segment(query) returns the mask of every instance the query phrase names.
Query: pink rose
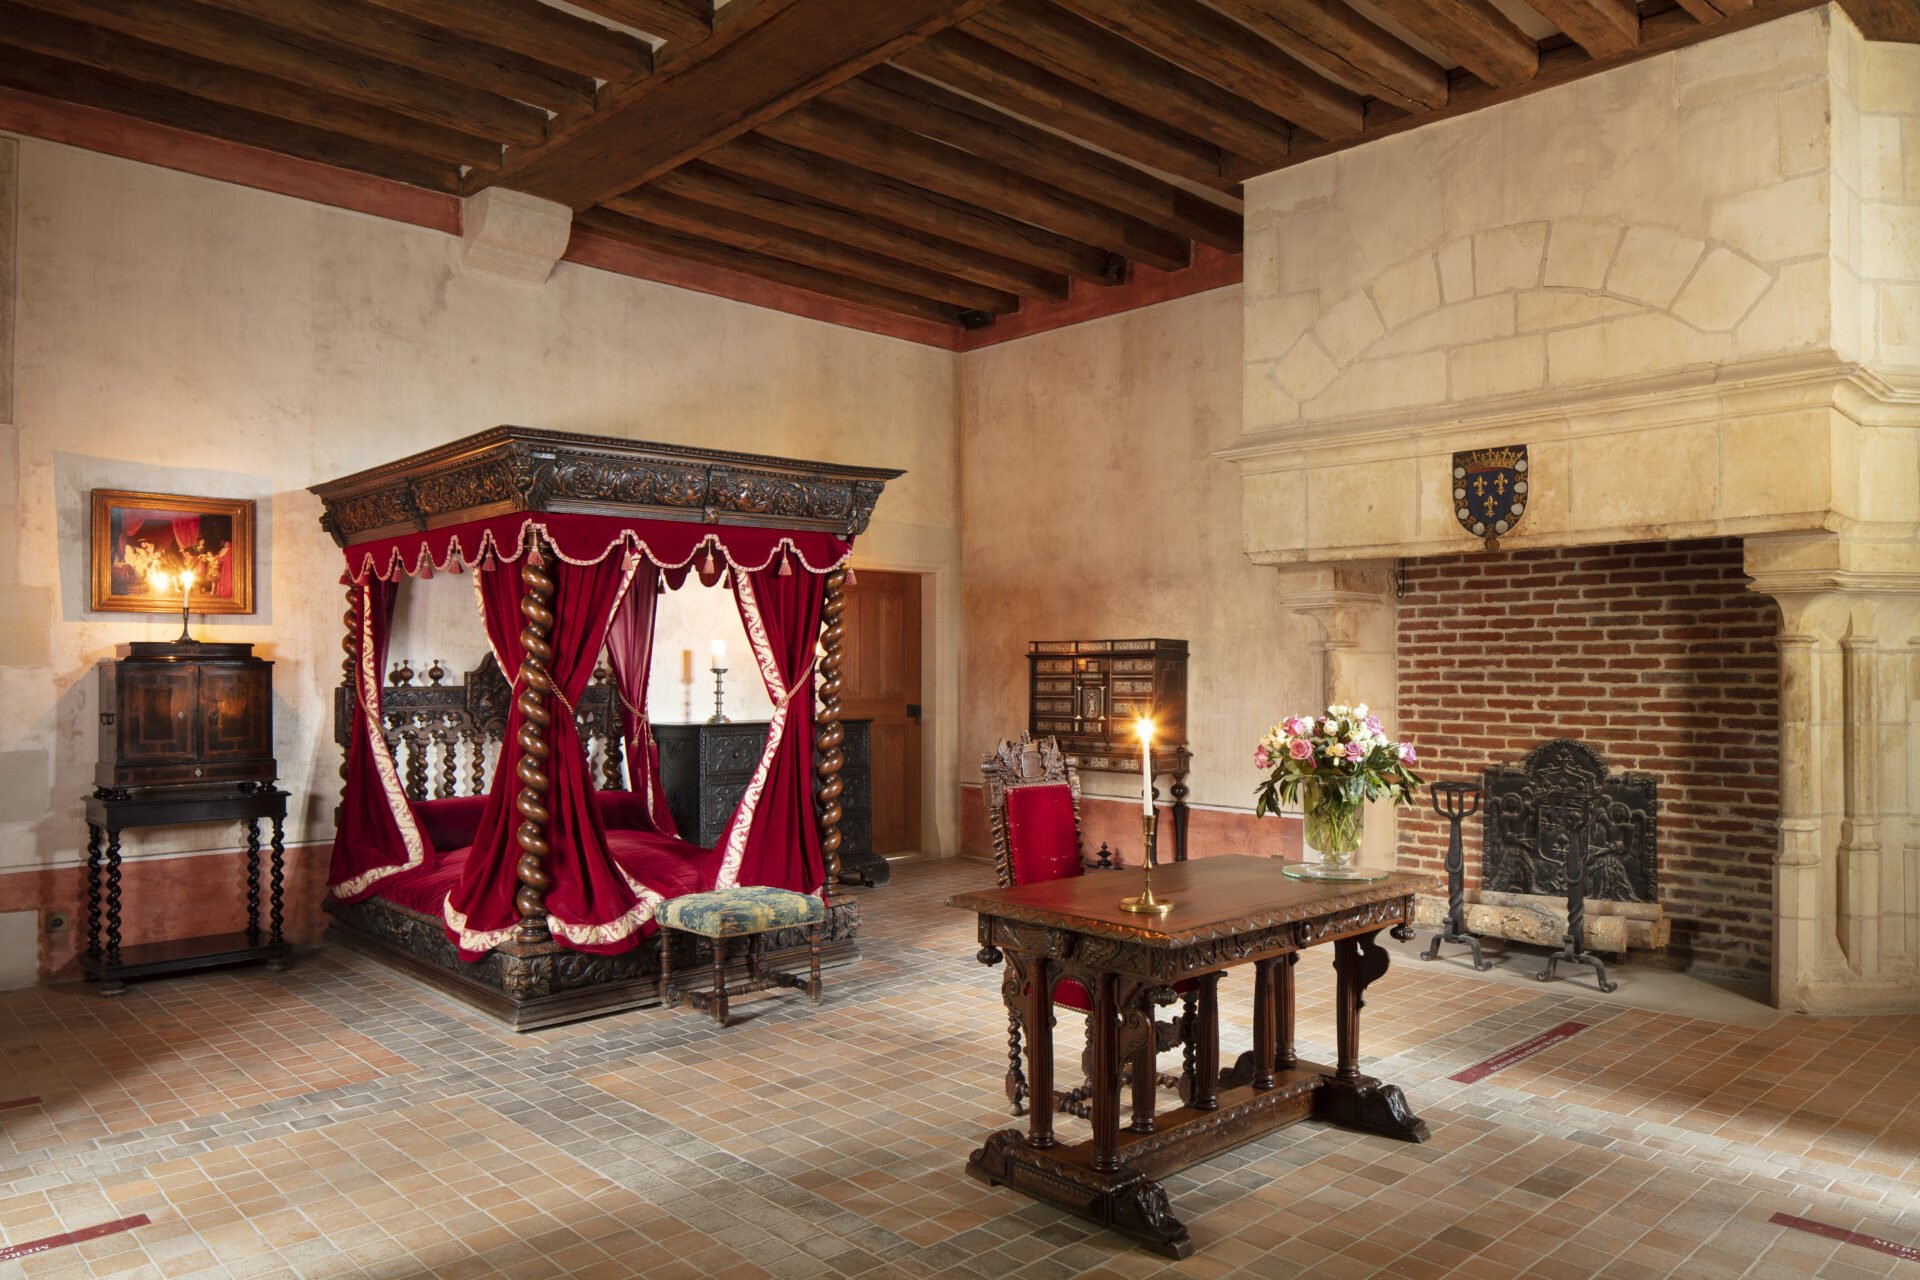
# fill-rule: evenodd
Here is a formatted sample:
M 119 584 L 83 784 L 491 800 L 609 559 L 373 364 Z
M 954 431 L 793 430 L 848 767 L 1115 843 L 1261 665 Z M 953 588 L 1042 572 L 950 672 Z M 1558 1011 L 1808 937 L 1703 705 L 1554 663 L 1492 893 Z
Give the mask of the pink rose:
M 1312 755 L 1313 749 L 1309 742 L 1297 737 L 1288 743 L 1288 751 L 1291 758 L 1297 760 L 1309 759 Z
M 1364 726 L 1369 733 L 1375 736 L 1380 736 L 1383 732 L 1383 726 L 1378 717 L 1369 715 L 1364 722 Z
M 1299 717 L 1288 718 L 1282 726 L 1290 736 L 1297 737 L 1304 737 L 1309 735 L 1311 731 L 1311 726 L 1309 722 Z
M 1403 762 L 1411 764 L 1417 762 L 1417 751 L 1412 743 L 1400 743 L 1397 748 L 1398 757 Z
M 1254 762 L 1257 768 L 1266 769 L 1270 767 L 1271 760 L 1266 747 L 1262 745 L 1257 747 L 1254 756 Z
M 1360 762 L 1367 753 L 1367 749 L 1361 744 L 1357 742 L 1351 742 L 1346 744 L 1344 748 L 1346 759 L 1353 762 Z

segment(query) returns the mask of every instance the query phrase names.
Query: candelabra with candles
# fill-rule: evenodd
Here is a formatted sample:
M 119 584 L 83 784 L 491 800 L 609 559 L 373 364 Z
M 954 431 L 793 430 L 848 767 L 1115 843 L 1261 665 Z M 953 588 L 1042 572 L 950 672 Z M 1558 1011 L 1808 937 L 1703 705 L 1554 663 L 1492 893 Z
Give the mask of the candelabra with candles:
M 182 622 L 182 631 L 175 644 L 198 644 L 189 634 L 190 595 L 195 579 L 193 568 L 184 566 L 176 576 L 157 569 L 149 571 L 148 582 L 157 594 L 170 591 L 177 582 L 181 593 L 180 609 Z
M 1151 881 L 1156 859 L 1156 818 L 1153 802 L 1152 764 L 1151 759 L 1154 726 L 1151 720 L 1143 717 L 1136 721 L 1135 730 L 1141 742 L 1142 754 L 1143 816 L 1143 886 L 1141 894 L 1123 898 L 1119 904 L 1122 909 L 1131 913 L 1158 916 L 1168 914 L 1175 904 L 1171 900 L 1156 898 Z
M 713 724 L 731 723 L 724 712 L 723 678 L 726 670 L 724 663 L 726 646 L 724 640 L 716 639 L 710 644 L 713 664 L 715 711 L 706 723 Z

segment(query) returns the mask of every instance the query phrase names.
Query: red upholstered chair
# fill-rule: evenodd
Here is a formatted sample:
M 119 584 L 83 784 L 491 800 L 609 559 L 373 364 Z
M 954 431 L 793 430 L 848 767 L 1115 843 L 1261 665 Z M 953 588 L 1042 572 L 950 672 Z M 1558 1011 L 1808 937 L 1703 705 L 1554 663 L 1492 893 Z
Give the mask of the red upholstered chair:
M 1025 731 L 1016 739 L 1004 739 L 982 764 L 997 876 L 1002 888 L 1080 875 L 1089 868 L 1082 851 L 1080 829 L 1080 785 L 1076 770 L 1051 736 L 1035 739 Z M 1010 1011 L 1007 1092 L 1015 1114 L 1023 1114 L 1028 1093 L 1021 1048 L 1022 1031 L 1017 1016 Z M 1081 983 L 1069 978 L 1055 984 L 1054 1004 L 1087 1014 L 1091 1008 L 1091 995 Z M 1195 1025 L 1189 996 L 1187 1013 L 1169 1023 L 1156 1023 L 1156 1045 L 1162 1049 L 1186 1043 L 1188 1029 Z M 1083 1112 L 1091 1087 L 1085 1084 L 1060 1098 L 1061 1110 Z M 1164 1076 L 1161 1084 L 1184 1090 L 1191 1082 Z M 1173 989 L 1186 997 L 1196 984 L 1189 979 Z M 1193 1054 L 1185 1054 L 1190 1067 Z

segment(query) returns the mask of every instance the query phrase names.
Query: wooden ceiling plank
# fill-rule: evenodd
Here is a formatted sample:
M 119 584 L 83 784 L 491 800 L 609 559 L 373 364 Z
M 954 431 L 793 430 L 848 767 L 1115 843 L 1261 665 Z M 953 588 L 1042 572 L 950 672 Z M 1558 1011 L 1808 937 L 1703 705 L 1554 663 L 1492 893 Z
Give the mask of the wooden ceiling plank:
M 1709 0 L 1678 0 L 1680 7 L 1701 23 L 1708 24 L 1718 21 L 1724 14 Z
M 769 185 L 741 180 L 704 161 L 697 161 L 654 180 L 648 187 L 673 193 L 799 231 L 920 264 L 939 272 L 1020 295 L 1064 299 L 1069 293 L 1067 277 L 950 240 L 918 232 Z
M 534 0 L 366 0 L 380 8 L 432 25 L 508 47 L 559 66 L 586 71 L 604 80 L 623 82 L 649 74 L 654 66 L 651 47 L 643 40 Z
M 1052 0 L 1056 4 L 1150 52 L 1322 137 L 1342 137 L 1358 133 L 1362 124 L 1361 95 L 1330 80 L 1212 8 L 1193 0 Z
M 603 207 L 665 229 L 854 278 L 972 310 L 1007 314 L 1019 309 L 1019 295 L 970 282 L 870 251 L 852 248 L 729 209 L 691 199 L 654 185 L 609 200 Z
M 111 112 L 247 146 L 385 178 L 434 191 L 451 192 L 458 186 L 459 174 L 455 167 L 341 135 L 211 102 L 179 92 L 21 50 L 0 57 L 0 85 L 51 98 Z
M 1405 41 L 1361 15 L 1340 0 L 1206 0 L 1213 7 L 1271 43 L 1289 48 L 1303 59 L 1366 94 L 1384 98 L 1408 110 L 1434 109 L 1446 103 L 1448 82 L 1444 69 Z
M 1256 160 L 1280 160 L 1288 153 L 1292 131 L 1288 122 L 1177 66 L 1168 63 L 1127 40 L 1039 0 L 1006 0 L 961 28 L 1013 57 L 1022 59 L 1136 111 Z
M 818 294 L 957 327 L 964 326 L 964 309 L 858 280 L 657 228 L 638 220 L 599 208 L 579 213 L 575 225 L 648 250 L 721 267 Z
M 1839 0 L 1841 8 L 1868 40 L 1920 43 L 1920 0 Z
M 702 40 L 712 33 L 712 8 L 690 0 L 571 0 L 579 7 L 668 42 L 690 43 Z
M 472 134 L 510 142 L 534 142 L 546 136 L 547 115 L 539 108 L 347 49 L 237 13 L 169 0 L 22 0 L 29 6 L 193 55 L 277 77 Z
M 1190 243 L 1181 237 L 954 148 L 891 125 L 871 121 L 837 107 L 816 103 L 763 125 L 763 135 L 849 163 L 886 172 L 912 184 L 963 199 L 977 200 L 1003 213 L 1170 271 L 1184 267 L 1190 259 Z
M 1531 81 L 1538 71 L 1539 53 L 1536 43 L 1487 0 L 1374 0 L 1378 6 L 1424 40 L 1452 56 L 1485 83 L 1499 88 Z
M 392 12 L 373 8 L 361 0 L 200 0 L 384 58 L 393 63 L 440 75 L 477 88 L 487 88 L 563 115 L 582 115 L 597 106 L 594 77 L 557 66 L 508 48 L 478 40 Z
M 820 99 L 882 122 L 890 122 L 1044 182 L 1076 192 L 1176 234 L 1234 253 L 1242 250 L 1241 214 L 1108 157 L 894 67 L 877 67 Z
M 517 170 L 514 187 L 582 209 L 640 184 L 769 121 L 992 2 L 984 0 L 791 0 L 780 7 L 762 4 L 765 17 L 740 31 L 712 56 L 684 58 L 666 66 L 618 104 L 594 116 L 578 134 Z
M 280 79 L 243 70 L 26 8 L 9 0 L 0 0 L 0 43 L 212 101 L 354 137 L 406 153 L 473 167 L 499 166 L 503 155 L 500 144 L 367 105 L 315 91 Z
M 1118 283 L 1124 276 L 1124 261 L 1093 246 L 938 193 L 919 188 L 889 176 L 783 145 L 758 135 L 749 135 L 707 154 L 702 161 L 735 175 L 977 248 L 1038 268 L 1104 284 Z
M 1237 196 L 1238 183 L 1222 177 L 1222 151 L 1212 144 L 1164 125 L 1160 120 L 1120 104 L 961 31 L 948 31 L 896 56 L 892 64 L 1011 112 L 1044 121 L 1088 143 L 1136 162 Z
M 1529 5 L 1555 23 L 1562 31 L 1595 58 L 1611 57 L 1629 50 L 1638 42 L 1640 22 L 1638 10 L 1634 0 L 1528 0 Z

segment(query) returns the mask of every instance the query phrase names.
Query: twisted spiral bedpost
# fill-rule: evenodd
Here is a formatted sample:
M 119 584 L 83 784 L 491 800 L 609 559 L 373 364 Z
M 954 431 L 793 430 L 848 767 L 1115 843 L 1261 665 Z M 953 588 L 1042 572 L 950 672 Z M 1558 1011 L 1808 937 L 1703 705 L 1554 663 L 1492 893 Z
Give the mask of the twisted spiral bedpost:
M 515 770 L 519 785 L 515 803 L 521 819 L 514 836 L 521 853 L 516 865 L 517 889 L 514 903 L 522 918 L 515 934 L 517 941 L 535 943 L 549 939 L 544 894 L 553 881 L 545 863 L 549 853 L 547 797 L 550 783 L 546 769 L 551 752 L 549 736 L 552 720 L 547 698 L 553 688 L 550 671 L 555 583 L 539 561 L 537 533 L 520 568 L 523 591 L 520 606 L 524 624 L 519 637 L 523 652 L 517 683 L 517 704 L 522 720 L 516 739 L 522 753 Z
M 826 865 L 828 887 L 839 883 L 842 809 L 841 805 L 844 731 L 841 720 L 843 682 L 842 677 L 846 570 L 837 567 L 827 574 L 822 616 L 816 735 L 816 772 L 819 779 L 815 792 L 822 852 Z
M 341 665 L 344 684 L 352 694 L 355 704 L 359 701 L 357 664 L 360 632 L 359 587 L 349 579 L 346 587 L 347 605 L 343 618 L 344 632 L 342 642 L 343 657 Z M 348 778 L 351 737 L 343 748 L 339 769 L 343 799 Z

